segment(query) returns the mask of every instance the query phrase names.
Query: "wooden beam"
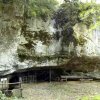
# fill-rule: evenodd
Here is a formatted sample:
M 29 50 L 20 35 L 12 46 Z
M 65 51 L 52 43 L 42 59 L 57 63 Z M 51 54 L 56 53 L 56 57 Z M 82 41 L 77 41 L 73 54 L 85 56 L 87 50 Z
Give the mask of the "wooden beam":
M 13 83 L 0 83 L 0 85 L 9 84 L 21 84 L 21 82 L 17 82 Z

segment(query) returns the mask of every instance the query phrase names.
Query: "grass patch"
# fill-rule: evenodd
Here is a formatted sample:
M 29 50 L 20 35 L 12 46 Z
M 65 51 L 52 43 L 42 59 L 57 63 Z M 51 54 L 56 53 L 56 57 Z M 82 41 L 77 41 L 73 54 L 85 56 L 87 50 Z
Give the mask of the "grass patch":
M 96 95 L 94 96 L 90 96 L 92 97 L 86 96 L 83 97 L 79 100 L 100 100 L 100 95 Z

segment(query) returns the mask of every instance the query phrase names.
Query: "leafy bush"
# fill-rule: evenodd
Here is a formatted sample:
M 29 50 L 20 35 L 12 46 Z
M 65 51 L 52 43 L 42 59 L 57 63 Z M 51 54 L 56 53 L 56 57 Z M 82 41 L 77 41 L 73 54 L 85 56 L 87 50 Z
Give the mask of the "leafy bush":
M 20 98 L 14 97 L 9 97 L 9 98 L 4 94 L 0 91 L 0 100 L 22 100 Z
M 5 94 L 3 94 L 0 90 L 0 100 L 7 100 L 7 96 L 6 98 Z
M 53 10 L 54 12 L 56 7 L 57 1 L 55 0 L 30 0 L 29 9 L 28 9 L 31 15 L 34 16 L 38 17 L 42 17 L 42 18 L 50 16 L 53 12 Z
M 54 18 L 56 23 L 55 24 L 55 28 L 60 28 L 63 30 L 60 32 L 56 32 L 55 35 L 55 39 L 59 40 L 60 37 L 62 37 L 62 42 L 69 45 L 68 42 L 74 42 L 76 47 L 77 44 L 81 45 L 85 45 L 84 44 L 86 41 L 86 36 L 85 38 L 84 34 L 80 35 L 80 37 L 78 37 L 78 40 L 75 36 L 76 32 L 73 29 L 73 27 L 77 24 L 82 24 L 87 27 L 86 28 L 85 32 L 82 33 L 87 33 L 87 29 L 89 33 L 89 30 L 91 34 L 91 30 L 92 31 L 100 26 L 100 4 L 96 4 L 95 2 L 89 2 L 91 3 L 85 2 L 87 3 L 80 2 L 77 0 L 66 0 L 66 2 L 61 5 L 58 11 L 54 14 Z M 78 26 L 81 27 L 82 29 L 82 26 Z M 80 34 L 79 32 L 78 34 Z

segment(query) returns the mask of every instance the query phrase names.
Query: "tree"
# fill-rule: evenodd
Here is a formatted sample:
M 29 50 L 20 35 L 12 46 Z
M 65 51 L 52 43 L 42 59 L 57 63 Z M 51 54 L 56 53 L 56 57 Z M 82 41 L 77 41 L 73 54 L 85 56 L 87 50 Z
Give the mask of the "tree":
M 41 17 L 42 18 L 47 17 L 52 15 L 56 8 L 57 2 L 56 0 L 32 0 L 28 1 L 30 2 L 29 6 L 29 10 L 28 8 L 30 15 L 37 17 Z
M 100 26 L 100 4 L 96 4 L 95 2 L 88 2 L 84 3 L 79 1 L 80 0 L 65 0 L 67 1 L 63 4 L 61 6 L 57 12 L 56 12 L 54 16 L 55 22 L 56 20 L 55 27 L 56 29 L 61 28 L 62 31 L 60 32 L 57 31 L 55 35 L 56 39 L 59 40 L 59 38 L 62 38 L 62 43 L 65 44 L 69 45 L 71 41 L 72 43 L 73 41 L 74 45 L 81 44 L 82 44 L 82 46 L 85 42 L 85 40 L 82 35 L 78 41 L 75 36 L 73 35 L 75 31 L 74 31 L 73 27 L 78 23 L 81 23 L 82 25 L 86 25 L 87 29 L 92 31 L 93 30 Z M 84 43 L 79 43 L 81 42 L 79 41 L 80 39 L 81 41 L 82 42 Z
M 54 17 L 56 24 L 55 22 L 55 27 L 56 29 L 61 28 L 62 32 L 61 30 L 61 33 L 57 31 L 55 34 L 55 39 L 60 40 L 58 39 L 62 37 L 62 49 L 65 44 L 69 45 L 71 41 L 72 43 L 73 41 L 74 45 L 78 44 L 75 42 L 77 42 L 74 36 L 73 37 L 74 29 L 73 31 L 73 26 L 80 21 L 78 14 L 79 16 L 79 3 L 75 1 L 72 1 L 68 0 L 63 4 L 62 4 L 58 11 L 55 13 Z
M 100 4 L 97 4 L 93 2 L 87 3 L 89 2 L 85 3 L 80 3 L 80 12 L 79 16 L 81 21 L 86 25 L 87 25 L 87 27 L 91 30 L 93 30 L 100 26 Z

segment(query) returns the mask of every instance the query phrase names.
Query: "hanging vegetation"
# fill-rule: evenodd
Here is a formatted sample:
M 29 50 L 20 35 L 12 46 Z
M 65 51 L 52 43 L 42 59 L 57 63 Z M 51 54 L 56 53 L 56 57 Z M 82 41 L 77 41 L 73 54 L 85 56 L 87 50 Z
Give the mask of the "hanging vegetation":
M 55 0 L 30 0 L 29 7 L 28 11 L 29 9 L 29 14 L 35 17 L 41 17 L 43 19 L 51 16 L 55 10 L 56 9 L 57 1 Z
M 60 37 L 62 37 L 62 40 L 63 44 L 68 44 L 68 46 L 71 41 L 72 43 L 73 41 L 74 45 L 80 44 L 78 45 L 84 45 L 84 44 L 86 41 L 86 39 L 84 39 L 84 34 L 80 35 L 79 39 L 76 38 L 74 33 L 75 33 L 74 29 L 72 28 L 78 23 L 82 23 L 80 24 L 86 25 L 87 29 L 90 31 L 96 29 L 99 25 L 100 27 L 100 4 L 96 4 L 95 2 L 89 2 L 91 3 L 85 2 L 87 3 L 79 2 L 79 0 L 65 0 L 65 3 L 62 4 L 58 11 L 54 14 L 54 18 L 56 22 L 55 25 L 55 27 L 56 29 L 61 28 L 62 32 L 61 30 L 61 33 L 57 31 L 55 35 L 55 39 L 59 40 Z M 81 27 L 80 25 L 79 27 Z M 80 34 L 79 32 L 78 34 Z
M 79 16 L 81 21 L 86 25 L 87 25 L 88 28 L 93 29 L 91 30 L 98 28 L 96 27 L 100 26 L 100 4 L 92 3 L 80 3 L 80 7 L 79 5 L 80 9 L 80 11 Z
M 39 30 L 41 31 L 36 31 L 34 35 L 34 39 L 40 41 L 45 45 L 48 45 L 50 42 L 52 37 L 49 33 L 44 30 Z

